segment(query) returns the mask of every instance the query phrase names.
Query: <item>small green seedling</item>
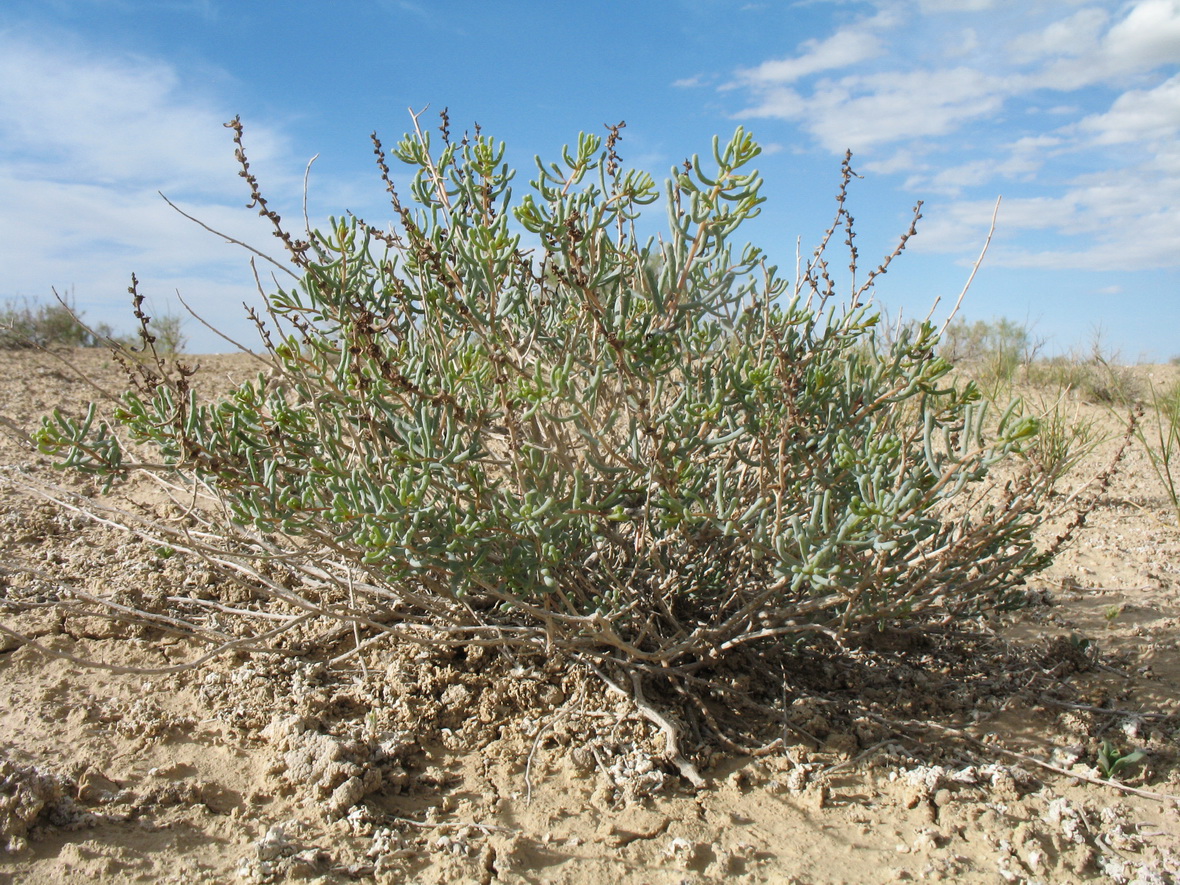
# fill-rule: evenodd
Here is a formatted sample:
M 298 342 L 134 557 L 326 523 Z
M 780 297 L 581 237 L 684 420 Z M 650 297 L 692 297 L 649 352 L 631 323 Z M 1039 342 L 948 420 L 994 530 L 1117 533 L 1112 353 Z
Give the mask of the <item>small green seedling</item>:
M 1142 760 L 1147 754 L 1143 751 L 1139 750 L 1126 754 L 1121 753 L 1110 740 L 1104 740 L 1101 744 L 1097 756 L 1097 764 L 1104 777 L 1112 781 L 1117 774 Z
M 1112 624 L 1122 613 L 1125 608 L 1121 605 L 1111 605 L 1106 608 L 1104 615 L 1108 624 Z

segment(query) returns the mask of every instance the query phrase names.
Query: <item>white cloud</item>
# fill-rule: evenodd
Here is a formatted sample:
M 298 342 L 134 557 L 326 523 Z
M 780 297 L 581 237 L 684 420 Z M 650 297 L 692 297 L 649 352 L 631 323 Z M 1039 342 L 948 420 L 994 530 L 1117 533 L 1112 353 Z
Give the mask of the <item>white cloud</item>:
M 923 14 L 942 13 L 975 12 L 991 9 L 997 5 L 997 0 L 919 0 L 918 5 L 919 9 Z
M 1064 56 L 1072 57 L 1098 50 L 1102 30 L 1109 20 L 1109 14 L 1101 8 L 1085 8 L 1066 18 L 1055 21 L 1036 31 L 1017 35 L 1009 44 L 1009 50 L 1014 60 L 1021 63 L 1029 63 L 1049 58 Z
M 1023 152 L 1045 150 L 1058 147 L 1063 144 L 1063 139 L 1059 136 L 1045 134 L 1047 135 L 1027 136 L 1023 137 L 1014 142 L 1012 146 L 1014 150 Z
M 1180 0 L 1140 0 L 1131 6 L 1125 16 L 1113 24 L 1097 42 L 1084 42 L 1083 51 L 1074 51 L 1050 64 L 1030 78 L 1029 86 L 1071 91 L 1096 83 L 1130 76 L 1157 68 L 1162 65 L 1175 65 L 1180 59 Z
M 748 85 L 755 87 L 775 86 L 790 83 L 810 74 L 848 67 L 879 55 L 882 51 L 880 39 L 868 29 L 857 27 L 839 31 L 825 40 L 810 40 L 802 44 L 804 51 L 798 56 L 765 62 L 753 68 L 739 71 L 739 78 Z
M 864 171 L 879 175 L 890 175 L 898 173 L 924 169 L 928 166 L 922 158 L 925 153 L 912 145 L 895 151 L 886 159 L 866 161 L 863 165 Z
M 958 196 L 965 188 L 977 187 L 997 180 L 1014 181 L 1029 180 L 1046 162 L 1059 153 L 1063 140 L 1056 136 L 1045 135 L 1023 137 L 1010 144 L 997 148 L 996 155 L 991 155 L 954 166 L 941 168 L 932 174 L 915 173 L 906 180 L 905 187 L 909 190 Z
M 175 69 L 161 62 L 135 57 L 97 57 L 78 47 L 51 46 L 0 34 L 0 146 L 10 162 L 16 161 L 50 179 L 69 177 L 105 184 L 149 183 L 160 189 L 196 189 L 241 195 L 241 182 L 237 179 L 230 134 L 223 126 L 230 115 L 193 91 L 195 84 L 182 81 Z M 248 145 L 252 162 L 266 163 L 282 150 L 281 139 L 264 127 L 250 127 Z
M 1180 74 L 1151 90 L 1132 90 L 1120 95 L 1107 112 L 1086 117 L 1077 124 L 1080 130 L 1094 133 L 1094 143 L 1107 145 L 1165 138 L 1176 138 L 1180 131 Z
M 800 54 L 739 72 L 739 81 L 750 101 L 738 115 L 784 120 L 810 136 L 817 145 L 837 155 L 851 146 L 866 172 L 904 176 L 904 188 L 931 199 L 926 208 L 927 223 L 914 245 L 920 250 L 975 255 L 989 223 L 996 193 L 1009 192 L 988 262 L 1001 266 L 1099 270 L 1176 267 L 1180 252 L 1180 73 L 1180 0 L 1082 0 L 1068 3 L 1031 0 L 1020 7 L 984 2 L 933 0 L 875 0 L 881 24 L 870 34 L 860 23 L 844 26 L 827 39 L 811 40 Z M 857 46 L 866 57 L 853 66 L 836 64 L 839 58 L 855 58 Z
M 50 288 L 80 284 L 77 300 L 89 319 L 128 328 L 126 288 L 132 271 L 140 276 L 144 292 L 165 303 L 176 288 L 215 322 L 239 322 L 242 300 L 254 297 L 247 253 L 200 229 L 168 207 L 156 191 L 163 191 L 186 211 L 224 233 L 280 255 L 267 223 L 243 207 L 249 198 L 235 162 L 232 133 L 222 125 L 233 115 L 170 64 L 132 55 L 99 55 L 64 37 L 30 39 L 10 31 L 0 32 L 0 206 L 0 266 L 5 267 L 2 296 L 48 297 Z M 246 144 L 253 168 L 280 210 L 293 204 L 301 189 L 302 163 L 291 162 L 284 137 L 274 129 L 247 123 Z M 193 329 L 195 343 L 212 348 L 219 342 L 203 340 Z
M 872 146 L 945 135 L 963 122 L 993 113 L 1002 103 L 1000 85 L 991 77 L 970 68 L 957 68 L 946 70 L 893 71 L 880 74 L 819 81 L 810 97 L 788 89 L 770 90 L 763 95 L 761 103 L 742 111 L 740 115 L 798 120 L 823 146 L 837 153 L 851 147 L 856 152 Z
M 1167 169 L 1180 162 L 1179 148 L 1162 163 L 1154 158 L 1134 166 L 1078 176 L 1057 196 L 1004 198 L 998 219 L 997 236 L 987 259 L 990 265 L 1002 267 L 1105 271 L 1175 267 L 1177 234 L 1180 227 L 1180 181 L 1167 175 Z M 980 230 L 986 232 L 994 202 L 989 200 L 967 200 L 926 206 L 927 225 L 915 242 L 917 251 L 964 253 L 981 243 Z
M 127 255 L 134 254 L 146 262 L 184 272 L 223 260 L 229 247 L 222 240 L 207 233 L 168 206 L 158 193 L 149 188 L 126 189 L 74 182 L 33 181 L 4 176 L 0 178 L 6 199 L 0 206 L 0 218 L 8 216 L 3 227 L 13 235 L 0 242 L 0 249 L 12 251 L 0 264 L 13 269 L 20 265 L 19 255 L 42 258 L 66 270 L 74 260 L 84 263 L 112 258 L 125 267 Z M 268 226 L 254 213 L 241 211 L 236 206 L 206 201 L 187 201 L 179 205 L 186 212 L 225 234 L 269 248 L 273 242 Z M 35 206 L 39 223 L 21 225 L 11 224 L 21 211 L 27 212 Z M 93 250 L 95 244 L 106 246 L 103 250 Z
M 1127 17 L 1112 27 L 1105 42 L 1104 51 L 1118 63 L 1134 69 L 1143 69 L 1162 64 L 1176 64 L 1180 59 L 1180 0 L 1143 0 L 1134 5 Z
M 743 88 L 754 100 L 736 115 L 793 120 L 832 152 L 945 136 L 973 122 L 996 118 L 1013 101 L 1046 89 L 1067 93 L 1180 62 L 1180 0 L 1137 0 L 1116 19 L 1109 3 L 1088 5 L 1061 16 L 1061 5 L 1032 3 L 1027 16 L 1007 15 L 985 30 L 961 26 L 959 16 L 989 7 L 989 3 L 924 3 L 919 0 L 877 0 L 880 10 L 876 16 L 841 28 L 827 38 L 807 41 L 799 54 L 739 70 L 735 81 L 722 88 Z M 1131 92 L 1123 104 L 1111 110 L 1145 126 L 1151 113 L 1146 104 L 1154 100 L 1171 101 L 1168 91 L 1139 96 Z M 971 60 L 949 68 L 929 64 L 941 47 L 941 55 L 962 58 L 971 54 Z M 1078 113 L 1076 105 L 1056 105 L 1034 112 L 1068 117 Z M 916 11 L 905 7 L 916 2 L 920 12 L 941 13 L 915 22 Z M 849 69 L 853 71 L 826 77 L 822 74 Z M 1171 119 L 1166 108 L 1154 116 Z M 1141 97 L 1145 107 L 1132 106 Z M 1088 126 L 1102 126 L 1097 118 Z
M 7 197 L 0 205 L 0 228 L 7 232 L 0 244 L 0 265 L 7 269 L 4 282 L 6 293 L 39 299 L 49 296 L 49 287 L 86 283 L 79 291 L 79 303 L 90 318 L 127 328 L 129 299 L 124 293 L 134 271 L 143 283 L 142 291 L 161 303 L 169 301 L 178 287 L 188 301 L 208 312 L 210 321 L 240 321 L 242 300 L 254 298 L 246 252 L 206 232 L 171 209 L 149 188 L 129 190 L 68 182 L 31 181 L 0 175 L 0 188 Z M 282 257 L 263 220 L 237 206 L 205 202 L 187 202 L 181 207 L 211 227 Z M 86 306 L 93 300 L 98 310 Z
M 980 39 L 975 28 L 965 28 L 960 35 L 960 42 L 956 45 L 949 45 L 945 54 L 950 57 L 960 57 L 972 53 L 980 47 Z

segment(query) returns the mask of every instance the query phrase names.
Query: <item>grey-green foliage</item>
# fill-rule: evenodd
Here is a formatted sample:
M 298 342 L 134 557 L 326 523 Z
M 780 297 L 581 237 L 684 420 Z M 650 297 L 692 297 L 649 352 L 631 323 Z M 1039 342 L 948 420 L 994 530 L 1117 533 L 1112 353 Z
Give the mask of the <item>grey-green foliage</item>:
M 82 324 L 71 302 L 65 301 L 54 303 L 34 303 L 27 300 L 9 300 L 0 310 L 0 349 L 17 349 L 58 346 L 73 347 L 101 347 L 112 334 L 111 329 L 103 323 L 92 329 Z
M 211 489 L 227 510 L 206 516 L 227 547 L 291 572 L 326 613 L 374 629 L 398 623 L 435 624 L 465 640 L 557 650 L 669 673 L 689 673 L 749 643 L 962 613 L 1018 601 L 1019 584 L 1050 559 L 1032 540 L 1050 479 L 1019 455 L 1038 427 L 1015 409 L 990 420 L 975 385 L 953 385 L 930 324 L 907 330 L 885 348 L 876 346 L 877 311 L 859 296 L 839 304 L 820 251 L 792 285 L 734 235 L 761 205 L 756 142 L 741 129 L 711 155 L 675 170 L 663 189 L 669 226 L 661 237 L 639 240 L 632 223 L 661 193 L 651 176 L 619 168 L 613 142 L 586 134 L 514 191 L 503 144 L 485 136 L 440 144 L 423 132 L 400 141 L 394 155 L 413 170 L 412 205 L 398 198 L 379 141 L 376 149 L 396 220 L 384 231 L 349 217 L 295 240 L 261 199 L 298 271 L 299 281 L 268 296 L 271 324 L 259 324 L 268 369 L 219 400 L 198 399 L 183 364 L 137 362 L 114 428 L 97 420 L 47 419 L 39 435 L 41 449 L 77 467 L 112 477 L 136 460 L 121 436 L 155 451 L 152 461 Z M 1007 484 L 986 492 L 990 469 L 1009 458 L 1016 469 Z
M 940 342 L 940 354 L 952 363 L 967 370 L 977 381 L 989 399 L 994 401 L 1009 396 L 1019 370 L 1027 369 L 1044 343 L 1033 338 L 1029 327 L 1006 318 L 993 321 L 977 320 L 973 322 L 955 320 L 947 326 Z
M 172 355 L 183 353 L 187 347 L 188 337 L 184 331 L 184 320 L 180 314 L 173 312 L 166 312 L 150 319 L 155 348 L 159 353 Z

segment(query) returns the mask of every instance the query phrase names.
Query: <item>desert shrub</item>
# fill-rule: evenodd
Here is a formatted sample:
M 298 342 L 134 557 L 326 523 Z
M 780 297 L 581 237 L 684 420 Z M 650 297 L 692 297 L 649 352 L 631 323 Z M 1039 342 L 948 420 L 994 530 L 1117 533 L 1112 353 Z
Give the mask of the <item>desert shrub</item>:
M 1180 472 L 1176 463 L 1180 455 L 1180 381 L 1175 381 L 1161 389 L 1148 382 L 1148 402 L 1150 409 L 1144 419 L 1136 427 L 1136 438 L 1147 457 L 1148 462 L 1165 490 L 1170 506 L 1180 521 Z
M 976 385 L 953 383 L 932 324 L 906 328 L 881 347 L 869 288 L 910 236 L 846 298 L 839 299 L 823 253 L 832 234 L 852 224 L 844 206 L 852 169 L 846 159 L 835 222 L 796 280 L 785 281 L 757 247 L 733 244 L 742 223 L 759 212 L 758 146 L 744 130 L 674 172 L 663 189 L 670 225 L 661 237 L 639 240 L 633 222 L 661 191 L 646 173 L 623 169 L 616 152 L 617 129 L 605 140 L 585 134 L 554 163 L 540 162 L 524 194 L 513 193 L 503 144 L 481 134 L 458 142 L 416 129 L 392 153 L 413 171 L 410 204 L 397 194 L 381 142 L 373 142 L 395 221 L 383 230 L 348 216 L 297 239 L 265 201 L 249 169 L 234 120 L 243 175 L 287 251 L 294 282 L 269 294 L 259 327 L 259 373 L 221 399 L 198 399 L 189 366 L 176 359 L 126 360 L 131 384 L 110 422 L 58 414 L 44 420 L 36 442 L 62 464 L 109 478 L 144 469 L 175 490 L 183 512 L 175 522 L 117 514 L 132 529 L 249 581 L 263 596 L 248 607 L 173 600 L 166 622 L 222 648 L 274 648 L 315 620 L 334 625 L 327 636 L 391 635 L 404 641 L 557 654 L 632 675 L 670 680 L 686 693 L 706 697 L 712 671 L 736 656 L 814 637 L 840 637 L 893 622 L 916 625 L 1019 603 L 1021 583 L 1052 557 L 1032 539 L 1053 474 L 1023 454 L 1039 427 L 1015 407 L 992 419 Z M 1013 465 L 1003 485 L 988 478 L 1001 461 Z
M 1102 432 L 1096 417 L 1080 414 L 1076 403 L 1071 404 L 1065 391 L 1057 391 L 1057 395 L 1051 398 L 1029 395 L 1030 409 L 1038 418 L 1039 428 L 1037 436 L 1026 448 L 1026 456 L 1037 464 L 1037 469 L 1057 483 L 1073 472 L 1102 444 L 1113 437 Z
M 104 324 L 91 328 L 83 324 L 70 299 L 63 299 L 53 303 L 35 303 L 25 299 L 8 301 L 0 310 L 0 349 L 20 349 L 36 347 L 101 347 L 112 334 L 110 327 Z
M 977 320 L 973 322 L 955 320 L 946 325 L 940 340 L 940 354 L 947 360 L 970 374 L 992 402 L 1008 397 L 1022 370 L 1026 373 L 1044 344 L 1043 340 L 1033 338 L 1031 328 L 1006 318 L 993 321 Z
M 154 343 L 156 349 L 159 353 L 170 355 L 184 353 L 188 343 L 188 338 L 184 330 L 184 318 L 176 312 L 168 311 L 150 318 L 150 328 L 152 336 L 156 339 Z
M 1110 362 L 1101 356 L 1072 354 L 1054 357 L 1034 364 L 1029 371 L 1029 383 L 1035 386 L 1068 391 L 1077 398 L 1096 404 L 1119 406 L 1129 406 L 1142 399 L 1144 394 L 1141 382 L 1131 368 Z
M 1099 354 L 1094 357 L 1088 365 L 1090 372 L 1083 383 L 1082 390 L 1086 398 L 1093 402 L 1119 407 L 1132 407 L 1144 400 L 1145 392 L 1143 383 L 1132 367 L 1118 362 L 1114 359 L 1107 360 Z
M 1144 391 L 1134 372 L 1121 364 L 1117 354 L 1109 352 L 1102 342 L 1100 333 L 1096 333 L 1087 348 L 1074 350 L 1070 353 L 1046 358 L 1040 356 L 1047 342 L 1033 336 L 1030 326 L 1006 318 L 990 321 L 955 320 L 947 324 L 940 337 L 938 351 L 941 356 L 977 383 L 987 399 L 993 402 L 1005 401 L 1010 398 L 1016 385 L 1025 384 L 1041 390 L 1064 391 L 1089 402 L 1122 406 L 1131 405 L 1143 398 Z

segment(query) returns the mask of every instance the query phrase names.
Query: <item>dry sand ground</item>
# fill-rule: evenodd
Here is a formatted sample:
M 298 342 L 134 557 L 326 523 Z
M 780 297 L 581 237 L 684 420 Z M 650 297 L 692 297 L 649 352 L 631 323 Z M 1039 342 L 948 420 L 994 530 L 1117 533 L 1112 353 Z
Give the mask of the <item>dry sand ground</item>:
M 7 882 L 508 882 L 598 883 L 763 882 L 1174 882 L 1180 874 L 1180 812 L 1176 804 L 1051 772 L 1033 759 L 1091 778 L 1100 741 L 1147 750 L 1147 759 L 1122 775 L 1125 785 L 1180 796 L 1180 530 L 1142 453 L 1134 450 L 1078 541 L 1036 585 L 1038 604 L 991 622 L 1000 637 L 890 637 L 839 656 L 800 655 L 783 705 L 787 749 L 757 760 L 719 752 L 701 761 L 711 782 L 695 792 L 661 758 L 662 739 L 624 700 L 580 676 L 536 663 L 378 648 L 332 672 L 316 660 L 221 660 L 195 671 L 160 677 L 88 669 L 0 638 L 0 881 Z M 183 642 L 71 613 L 71 591 L 133 595 L 209 592 L 210 574 L 140 542 L 0 487 L 0 620 L 58 651 L 123 665 L 157 668 L 192 656 Z M 87 387 L 42 355 L 0 353 L 0 414 L 26 426 L 55 405 L 75 409 L 90 396 Z M 0 437 L 0 465 L 47 473 L 13 443 Z M 212 379 L 246 375 L 242 358 L 203 358 Z M 71 356 L 118 383 L 104 354 Z M 1096 452 L 1075 477 L 1093 475 L 1114 443 Z

